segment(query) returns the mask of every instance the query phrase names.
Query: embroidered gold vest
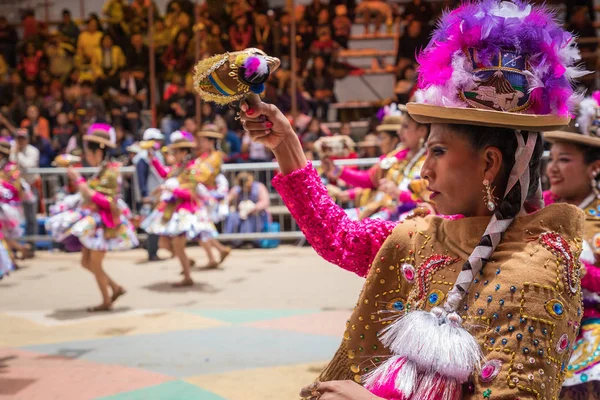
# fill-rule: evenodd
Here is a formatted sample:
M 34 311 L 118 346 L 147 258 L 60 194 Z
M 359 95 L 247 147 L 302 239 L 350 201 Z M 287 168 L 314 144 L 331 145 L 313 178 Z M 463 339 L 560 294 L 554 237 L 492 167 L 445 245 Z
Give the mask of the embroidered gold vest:
M 570 344 L 575 340 L 582 313 L 581 304 L 579 256 L 581 245 L 583 215 L 577 207 L 558 203 L 531 215 L 516 218 L 508 230 L 479 277 L 475 280 L 460 311 L 465 325 L 480 342 L 488 363 L 483 366 L 482 372 L 472 377 L 471 390 L 465 390 L 464 399 L 514 399 L 520 397 L 557 400 L 571 352 Z M 479 241 L 489 221 L 486 217 L 467 218 L 453 221 L 434 216 L 406 221 L 398 225 L 382 247 L 374 260 L 357 304 L 347 324 L 342 344 L 331 362 L 321 374 L 320 380 L 354 380 L 361 383 L 362 376 L 389 356 L 389 351 L 379 342 L 377 333 L 408 309 L 429 309 L 443 303 L 463 264 Z

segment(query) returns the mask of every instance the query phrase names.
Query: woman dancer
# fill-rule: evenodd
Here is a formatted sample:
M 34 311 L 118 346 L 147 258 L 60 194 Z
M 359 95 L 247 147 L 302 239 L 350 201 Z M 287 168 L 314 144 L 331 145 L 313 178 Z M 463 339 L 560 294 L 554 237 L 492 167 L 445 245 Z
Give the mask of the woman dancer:
M 172 167 L 164 167 L 150 151 L 149 155 L 152 165 L 165 181 L 160 188 L 160 201 L 155 208 L 143 222 L 141 226 L 146 232 L 160 236 L 159 247 L 170 250 L 181 261 L 183 280 L 173 285 L 175 287 L 186 287 L 194 285 L 190 270 L 190 261 L 185 251 L 185 247 L 188 240 L 195 240 L 201 237 L 213 237 L 217 235 L 216 228 L 205 211 L 204 213 L 199 205 L 198 184 L 210 174 L 207 167 L 198 161 L 194 154 L 196 143 L 193 135 L 187 132 L 176 131 L 170 135 L 171 148 L 176 164 Z
M 93 273 L 101 293 L 102 303 L 95 307 L 88 308 L 89 312 L 109 311 L 117 299 L 126 293 L 124 288 L 109 277 L 102 266 L 107 252 L 133 249 L 139 243 L 133 226 L 130 221 L 131 213 L 124 201 L 120 197 L 120 164 L 109 160 L 108 150 L 115 147 L 115 133 L 110 125 L 98 123 L 91 125 L 84 139 L 84 158 L 90 167 L 99 167 L 99 172 L 86 181 L 73 166 L 68 168 L 67 175 L 76 186 L 78 193 L 67 197 L 51 208 L 51 216 L 46 223 L 46 228 L 57 242 L 61 242 L 70 247 L 82 247 L 82 266 Z
M 0 227 L 9 250 L 13 261 L 14 266 L 16 267 L 15 258 L 24 259 L 31 255 L 32 251 L 31 246 L 19 244 L 18 240 L 24 233 L 21 225 L 24 219 L 22 203 L 27 197 L 31 198 L 33 195 L 29 186 L 22 178 L 21 173 L 16 163 L 10 161 L 11 147 L 11 142 L 4 140 L 0 140 Z M 14 256 L 14 251 L 19 256 Z
M 364 203 L 365 195 L 372 194 L 366 204 L 347 211 L 349 216 L 362 220 L 366 218 L 377 218 L 387 220 L 397 220 L 399 215 L 415 208 L 416 204 L 414 196 L 409 190 L 409 182 L 420 178 L 420 171 L 425 159 L 425 149 L 424 144 L 429 131 L 428 126 L 415 121 L 407 114 L 399 117 L 401 123 L 398 130 L 395 124 L 389 124 L 384 118 L 384 123 L 377 128 L 383 138 L 388 134 L 399 135 L 401 142 L 400 146 L 388 153 L 377 165 L 366 171 L 358 171 L 347 168 L 340 168 L 335 166 L 328 160 L 323 160 L 323 164 L 329 178 L 333 180 L 341 179 L 351 186 L 366 189 L 361 191 L 360 202 Z
M 585 212 L 584 235 L 584 250 L 580 258 L 586 271 L 581 280 L 584 309 L 581 327 L 568 368 L 561 399 L 594 399 L 600 392 L 600 355 L 597 350 L 600 343 L 600 266 L 598 255 L 600 255 L 600 192 L 598 188 L 600 176 L 600 138 L 596 123 L 590 123 L 590 115 L 595 121 L 598 104 L 592 97 L 583 101 L 580 106 L 580 116 L 578 120 L 578 127 L 583 133 L 565 131 L 549 132 L 544 136 L 552 144 L 549 161 L 547 165 L 547 174 L 550 184 L 550 190 L 544 193 L 545 205 L 562 202 L 577 206 Z
M 556 398 L 560 392 L 570 351 L 581 317 L 579 255 L 584 215 L 577 207 L 559 203 L 543 209 L 538 175 L 543 140 L 537 132 L 567 125 L 570 105 L 577 99 L 570 82 L 582 73 L 572 66 L 579 54 L 573 39 L 544 7 L 489 0 L 478 3 L 466 3 L 442 17 L 430 44 L 419 57 L 420 86 L 424 91 L 424 104 L 408 104 L 408 111 L 417 122 L 432 124 L 427 144 L 428 155 L 421 172 L 441 213 L 456 216 L 417 218 L 398 224 L 377 220 L 351 221 L 330 198 L 311 165 L 307 163 L 295 133 L 280 111 L 254 97 L 242 107 L 241 117 L 252 138 L 272 149 L 283 172 L 273 182 L 307 238 L 324 258 L 368 279 L 348 323 L 340 349 L 320 376 L 321 380 L 302 391 L 310 399 L 510 399 Z
M 197 134 L 198 145 L 199 149 L 199 160 L 207 169 L 208 173 L 200 184 L 198 190 L 202 195 L 202 208 L 203 218 L 208 218 L 215 223 L 219 222 L 218 209 L 228 194 L 229 188 L 227 180 L 221 173 L 221 167 L 225 154 L 217 149 L 218 143 L 223 137 L 216 125 L 212 124 L 204 124 Z M 217 234 L 216 230 L 208 235 L 201 235 L 199 243 L 204 249 L 208 258 L 209 262 L 204 268 L 211 269 L 216 268 L 224 262 L 231 252 L 231 248 L 223 245 L 216 238 Z M 216 249 L 221 256 L 218 262 L 213 253 L 212 249 Z

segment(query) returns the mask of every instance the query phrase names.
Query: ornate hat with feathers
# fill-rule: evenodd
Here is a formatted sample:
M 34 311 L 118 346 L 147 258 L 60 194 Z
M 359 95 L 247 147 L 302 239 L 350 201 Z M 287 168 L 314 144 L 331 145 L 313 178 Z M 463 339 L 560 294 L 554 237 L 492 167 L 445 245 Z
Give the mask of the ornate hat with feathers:
M 569 142 L 585 146 L 596 147 L 600 147 L 600 91 L 595 91 L 591 97 L 587 97 L 580 103 L 577 118 L 565 129 L 558 131 L 545 132 L 544 137 L 549 143 L 562 142 Z
M 415 120 L 422 123 L 451 123 L 490 126 L 536 131 L 556 130 L 569 123 L 571 112 L 583 96 L 574 90 L 574 80 L 589 73 L 576 65 L 581 59 L 573 34 L 565 31 L 550 9 L 517 0 L 513 2 L 494 0 L 485 0 L 478 2 L 466 2 L 458 8 L 443 15 L 429 44 L 418 57 L 419 85 L 424 95 L 422 103 L 408 103 L 408 111 Z

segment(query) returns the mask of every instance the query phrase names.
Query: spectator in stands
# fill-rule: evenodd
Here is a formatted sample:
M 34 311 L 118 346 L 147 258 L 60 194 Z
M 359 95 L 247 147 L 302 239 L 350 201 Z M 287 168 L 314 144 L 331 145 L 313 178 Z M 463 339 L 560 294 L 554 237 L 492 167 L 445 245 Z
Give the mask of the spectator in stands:
M 121 71 L 118 82 L 111 88 L 110 92 L 113 97 L 117 95 L 119 91 L 124 91 L 126 92 L 137 101 L 142 109 L 146 107 L 148 103 L 148 88 L 146 78 L 145 80 L 146 73 L 144 69 L 139 67 L 134 68 L 126 68 Z
M 310 52 L 313 57 L 319 56 L 323 58 L 327 67 L 333 66 L 337 58 L 337 54 L 339 49 L 340 49 L 340 45 L 332 39 L 331 35 L 331 31 L 329 27 L 321 27 L 317 32 L 317 40 L 313 41 L 310 48 Z
M 149 51 L 148 47 L 144 43 L 144 36 L 140 33 L 134 33 L 131 37 L 131 46 L 126 50 L 126 54 L 127 64 L 129 68 L 141 68 L 148 72 L 149 66 Z
M 266 14 L 254 14 L 254 28 L 251 42 L 252 46 L 260 49 L 264 51 L 268 54 L 273 54 L 273 35 L 272 28 L 270 24 L 269 20 Z
M 112 102 L 110 111 L 111 119 L 113 124 L 131 133 L 133 137 L 137 137 L 140 127 L 140 116 L 141 110 L 139 104 L 129 93 L 127 89 L 121 89 Z M 129 142 L 123 149 L 131 144 Z
M 73 67 L 73 48 L 70 43 L 65 42 L 69 39 L 62 37 L 56 33 L 49 36 L 48 40 L 43 44 L 44 58 L 51 76 L 62 80 L 66 78 Z
M 203 102 L 201 109 L 201 119 L 203 124 L 210 123 L 212 124 L 223 123 L 224 121 L 223 117 L 217 113 L 217 111 L 212 103 L 208 102 Z
M 206 50 L 208 54 L 221 54 L 225 52 L 225 49 L 223 43 L 227 42 L 225 35 L 223 35 L 221 31 L 221 27 L 216 23 L 209 24 L 209 32 L 206 37 L 205 41 L 206 45 Z
M 36 148 L 39 152 L 39 168 L 47 168 L 51 167 L 56 154 L 49 139 L 40 135 L 36 130 L 34 126 L 27 126 L 27 131 L 30 144 Z
M 172 43 L 168 48 L 163 55 L 162 60 L 167 69 L 167 80 L 176 73 L 185 73 L 191 68 L 192 62 L 190 44 L 190 37 L 186 31 L 180 31 L 177 35 Z
M 409 64 L 398 72 L 397 81 L 394 92 L 396 96 L 396 102 L 400 104 L 406 104 L 412 96 L 417 88 L 416 84 L 416 80 L 417 76 L 416 71 L 414 64 Z
M 381 24 L 385 23 L 387 27 L 388 32 L 391 33 L 393 22 L 393 15 L 391 6 L 384 1 L 386 0 L 363 0 L 356 6 L 356 16 L 362 19 L 365 29 L 365 34 L 370 35 L 370 26 L 373 20 L 375 28 L 374 31 L 375 35 L 381 34 L 380 33 Z
M 404 11 L 401 17 L 406 21 L 419 21 L 423 24 L 428 24 L 432 20 L 433 14 L 433 10 L 430 4 L 425 0 L 412 0 L 404 6 Z
M 58 32 L 63 36 L 68 39 L 71 45 L 75 46 L 77 42 L 78 36 L 80 35 L 80 31 L 78 27 L 72 19 L 71 12 L 67 9 L 63 9 L 62 14 L 62 20 L 58 26 Z
M 124 21 L 125 15 L 125 10 L 128 6 L 127 1 L 125 0 L 107 0 L 102 8 L 102 13 L 106 16 L 106 20 L 109 25 L 120 25 Z
M 166 10 L 167 14 L 171 12 L 177 6 L 184 12 L 191 16 L 195 15 L 194 14 L 194 3 L 190 0 L 170 0 L 168 4 L 167 5 Z
M 168 47 L 172 40 L 171 32 L 166 28 L 165 21 L 161 19 L 157 19 L 154 24 L 154 30 L 153 43 L 155 47 L 155 51 L 157 55 L 157 58 L 160 58 L 164 52 Z
M 318 17 L 320 12 L 328 6 L 324 3 L 319 0 L 314 0 L 305 8 L 304 19 L 308 21 L 312 26 L 316 26 L 318 22 Z
M 101 48 L 97 50 L 93 62 L 94 73 L 96 80 L 96 86 L 99 93 L 103 94 L 119 80 L 119 73 L 126 65 L 125 55 L 120 47 L 114 44 L 112 37 L 108 34 L 104 34 L 101 43 Z
M 594 0 L 569 0 L 564 3 L 566 7 L 566 21 L 570 21 L 572 16 L 576 11 L 579 7 L 586 6 L 589 12 L 589 17 L 591 21 L 596 21 L 595 13 Z
M 26 116 L 28 107 L 32 105 L 37 106 L 38 110 L 43 106 L 42 102 L 38 95 L 35 84 L 30 83 L 25 85 L 24 90 L 24 95 L 17 98 L 13 105 L 12 118 L 19 125 Z
M 248 132 L 245 132 L 242 140 L 242 144 L 241 148 L 242 152 L 248 154 L 248 162 L 268 162 L 273 159 L 272 155 L 269 149 L 262 144 L 252 141 L 250 137 Z M 266 174 L 262 174 L 260 180 L 262 182 L 266 182 Z
M 27 128 L 31 127 L 32 132 L 34 137 L 39 136 L 45 139 L 50 140 L 50 128 L 49 121 L 45 118 L 40 115 L 40 108 L 36 105 L 30 105 L 27 109 L 26 114 L 26 118 L 22 120 L 21 124 L 21 128 Z
M 133 144 L 134 140 L 133 136 L 130 132 L 126 131 L 125 127 L 121 123 L 122 119 L 113 120 L 114 130 L 115 128 L 116 147 L 110 150 L 111 156 L 115 158 L 124 159 L 128 156 L 128 152 L 127 148 Z
M 318 55 L 314 60 L 312 68 L 308 72 L 305 82 L 305 90 L 309 93 L 311 97 L 309 102 L 312 109 L 312 115 L 323 120 L 328 120 L 329 103 L 335 102 L 335 97 L 333 92 L 334 86 L 334 77 L 327 69 L 324 57 Z
M 352 128 L 350 122 L 342 122 L 340 126 L 339 134 L 343 136 L 347 136 L 351 138 L 352 139 L 354 143 L 358 143 L 360 141 L 358 136 L 357 135 L 352 133 Z
M 19 40 L 17 33 L 15 28 L 9 25 L 5 16 L 0 16 L 0 52 L 8 64 L 11 68 L 15 68 L 17 65 L 17 56 L 16 47 Z
M 292 110 L 292 96 L 291 78 L 286 78 L 283 84 L 283 89 L 280 94 L 277 98 L 277 107 L 285 114 L 289 114 Z M 298 78 L 295 93 L 296 96 L 297 110 L 300 114 L 309 114 L 311 110 L 311 104 L 307 100 L 304 95 L 302 89 L 302 79 Z
M 234 51 L 240 51 L 248 48 L 252 39 L 253 32 L 246 15 L 242 14 L 236 18 L 235 22 L 236 23 L 229 28 L 230 45 Z
M 78 65 L 82 66 L 90 63 L 95 57 L 100 49 L 100 43 L 104 34 L 99 29 L 99 25 L 97 20 L 90 16 L 87 22 L 87 26 L 86 30 L 80 33 L 77 42 L 77 53 Z
M 348 16 L 348 11 L 346 5 L 341 4 L 336 6 L 335 11 L 335 16 L 332 21 L 333 32 L 334 32 L 333 36 L 334 40 L 344 48 L 348 48 L 348 43 L 350 35 L 351 30 L 352 22 Z
M 182 83 L 177 86 L 177 92 L 170 97 L 167 102 L 167 108 L 165 111 L 166 116 L 161 122 L 162 131 L 168 136 L 173 132 L 181 128 L 186 118 L 192 117 L 195 113 L 195 96 L 186 90 L 185 85 Z
M 567 29 L 568 31 L 572 32 L 581 38 L 597 38 L 597 32 L 591 19 L 590 18 L 590 11 L 586 5 L 572 8 L 572 15 L 570 19 L 570 23 Z M 589 43 L 580 43 L 579 48 L 582 53 L 590 53 L 595 51 L 598 45 L 597 40 Z
M 252 233 L 263 232 L 269 221 L 268 209 L 270 205 L 270 200 L 267 187 L 263 183 L 255 181 L 253 175 L 247 172 L 241 172 L 236 177 L 236 184 L 230 191 L 228 197 L 228 203 L 236 209 L 226 217 L 223 230 L 225 234 L 240 233 Z M 238 247 L 242 245 L 242 240 L 231 241 L 234 247 Z M 259 242 L 253 242 L 257 246 Z
M 73 110 L 72 106 L 65 98 L 62 84 L 58 80 L 54 80 L 50 86 L 50 93 L 44 100 L 44 111 L 49 120 L 51 127 L 57 124 L 57 118 L 60 113 L 64 113 L 68 117 L 72 114 Z
M 290 68 L 289 62 L 290 48 L 290 32 L 291 18 L 288 13 L 282 13 L 279 19 L 279 23 L 277 26 L 275 40 L 275 55 L 281 59 L 282 63 L 281 68 L 286 69 Z
M 10 113 L 10 107 L 13 103 L 19 96 L 23 92 L 23 88 L 22 81 L 20 74 L 16 71 L 12 71 L 9 76 L 8 82 L 0 82 L 0 112 Z
M 55 153 L 60 154 L 66 153 L 65 152 L 70 139 L 76 132 L 76 128 L 71 122 L 70 123 L 66 112 L 60 112 L 56 118 L 56 123 L 52 129 L 52 147 Z
M 76 102 L 74 107 L 75 111 L 82 110 L 87 114 L 85 115 L 99 117 L 97 116 L 105 115 L 105 107 L 104 102 L 101 97 L 95 94 L 93 90 L 93 83 L 89 80 L 84 80 L 80 85 L 80 94 Z
M 32 40 L 36 40 L 42 29 L 42 23 L 35 19 L 35 11 L 32 9 L 27 9 L 22 16 L 21 25 L 23 33 L 21 38 L 25 41 Z
M 412 63 L 416 63 L 416 55 L 420 49 L 426 46 L 428 42 L 428 32 L 423 27 L 423 23 L 420 21 L 415 19 L 410 22 L 405 29 L 404 33 L 398 42 L 398 45 L 396 59 L 396 66 L 400 68 L 408 62 Z
M 154 1 L 150 0 L 133 0 L 130 7 L 132 8 L 134 19 L 132 22 L 135 31 L 140 32 L 147 32 L 148 28 L 148 13 L 151 6 L 153 9 L 153 14 L 155 18 L 159 18 L 160 16 L 159 10 Z
M 30 41 L 25 43 L 23 50 L 20 56 L 20 62 L 18 68 L 21 72 L 23 76 L 23 79 L 27 82 L 34 82 L 38 77 L 41 65 L 41 61 L 43 54 L 42 52 L 36 49 L 34 42 Z
M 40 152 L 37 147 L 30 144 L 29 132 L 25 129 L 19 129 L 16 134 L 16 139 L 13 143 L 11 159 L 18 165 L 19 169 L 24 172 L 31 168 L 36 168 L 40 167 Z M 27 235 L 33 235 L 37 234 L 37 223 L 36 219 L 37 209 L 37 202 L 23 202 L 23 210 L 26 222 L 25 227 L 25 231 Z M 39 175 L 33 174 L 28 174 L 24 173 L 23 177 L 31 187 L 34 194 L 37 198 L 36 182 L 39 178 Z
M 331 29 L 332 25 L 331 24 L 332 22 L 330 17 L 329 10 L 326 8 L 322 8 L 317 17 L 316 31 L 318 32 L 321 28 L 327 28 Z
M 321 122 L 317 117 L 313 117 L 300 137 L 303 146 L 305 150 L 309 150 L 314 152 L 314 144 L 320 137 L 326 136 L 325 132 L 321 128 Z

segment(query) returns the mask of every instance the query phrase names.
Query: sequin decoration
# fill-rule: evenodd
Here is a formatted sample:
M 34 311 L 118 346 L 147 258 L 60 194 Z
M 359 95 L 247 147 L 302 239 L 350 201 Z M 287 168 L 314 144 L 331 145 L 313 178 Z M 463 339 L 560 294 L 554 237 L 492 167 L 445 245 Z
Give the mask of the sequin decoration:
M 435 307 L 439 305 L 443 300 L 445 296 L 443 292 L 439 290 L 434 290 L 429 294 L 428 298 L 428 302 L 431 307 Z
M 418 268 L 417 273 L 417 278 L 418 300 L 420 303 L 425 297 L 429 291 L 430 278 L 434 273 L 440 269 L 458 261 L 458 260 L 446 255 L 434 254 L 423 261 Z
M 548 250 L 557 257 L 564 267 L 563 276 L 567 292 L 572 296 L 577 295 L 578 283 L 575 276 L 575 271 L 576 261 L 565 239 L 556 232 L 546 232 L 539 236 L 540 243 Z
M 502 366 L 502 361 L 495 359 L 489 361 L 484 364 L 481 370 L 480 374 L 480 378 L 482 382 L 490 382 L 495 379 L 501 370 Z
M 558 354 L 561 354 L 565 352 L 565 351 L 569 346 L 569 340 L 567 335 L 566 333 L 562 335 L 561 335 L 556 345 L 555 349 Z
M 407 282 L 412 283 L 414 282 L 416 275 L 415 267 L 411 264 L 407 263 L 405 263 L 401 266 L 403 275 Z
M 279 174 L 274 177 L 272 183 L 281 196 L 292 216 L 296 221 L 317 253 L 326 260 L 345 269 L 353 272 L 361 276 L 366 276 L 376 255 L 397 224 L 397 222 L 368 219 L 361 221 L 353 221 L 346 214 L 330 197 L 318 174 L 310 162 L 304 167 L 286 175 Z
M 565 313 L 565 309 L 563 304 L 560 300 L 556 299 L 548 300 L 545 304 L 545 308 L 548 313 L 554 318 L 556 319 L 560 319 L 564 318 Z
M 406 306 L 405 304 L 405 300 L 401 298 L 395 298 L 390 301 L 387 305 L 387 309 L 391 311 L 402 312 L 404 311 Z

